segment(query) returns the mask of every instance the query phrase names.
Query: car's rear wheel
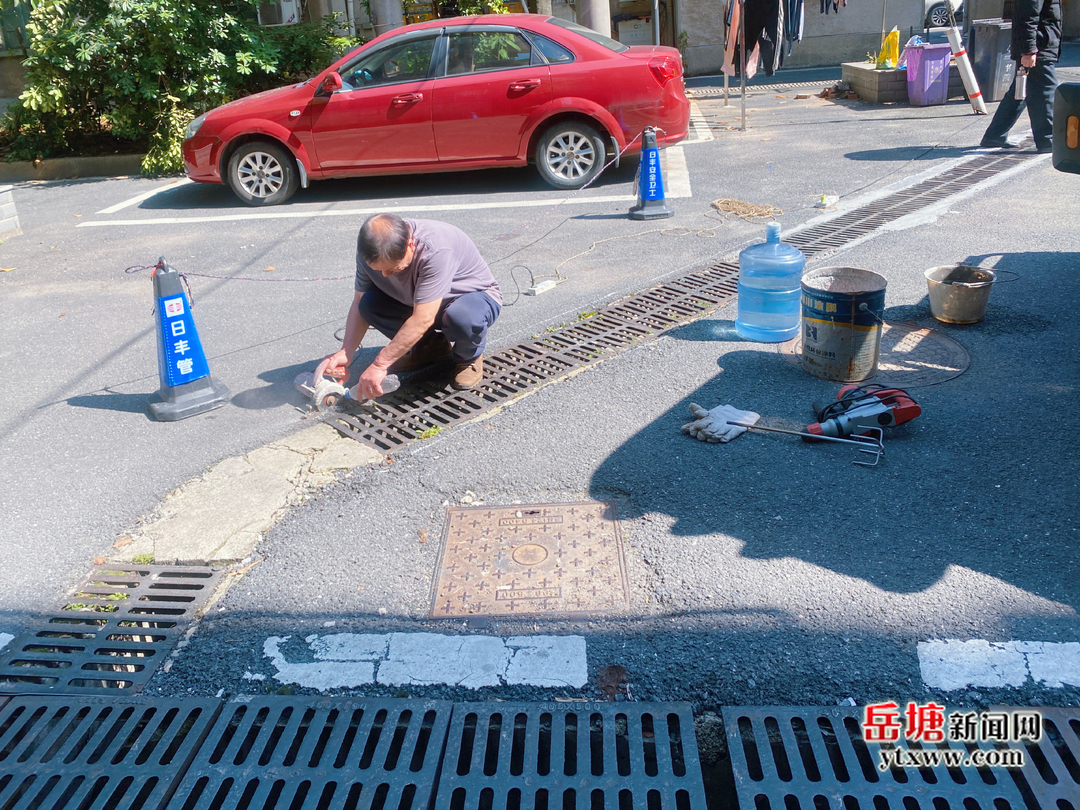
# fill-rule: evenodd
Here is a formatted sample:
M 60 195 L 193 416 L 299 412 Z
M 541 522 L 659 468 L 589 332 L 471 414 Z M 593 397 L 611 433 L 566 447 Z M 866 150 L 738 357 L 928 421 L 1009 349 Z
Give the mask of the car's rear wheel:
M 293 156 L 281 146 L 268 142 L 251 142 L 242 145 L 233 153 L 228 164 L 228 182 L 234 193 L 245 203 L 252 206 L 262 206 L 279 204 L 291 197 L 299 184 L 297 168 Z
M 947 27 L 949 24 L 949 14 L 946 4 L 942 3 L 932 7 L 928 13 L 927 19 L 928 27 Z
M 606 154 L 604 142 L 596 129 L 587 124 L 579 122 L 565 122 L 551 127 L 544 132 L 536 145 L 535 158 L 538 171 L 546 182 L 558 189 L 577 189 L 592 180 L 604 166 Z

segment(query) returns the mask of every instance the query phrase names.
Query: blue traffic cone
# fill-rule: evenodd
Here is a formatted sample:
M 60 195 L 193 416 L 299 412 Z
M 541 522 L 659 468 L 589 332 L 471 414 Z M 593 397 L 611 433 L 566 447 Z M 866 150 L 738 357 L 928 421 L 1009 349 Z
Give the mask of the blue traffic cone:
M 642 138 L 643 144 L 641 162 L 639 170 L 639 180 L 638 203 L 629 210 L 629 218 L 636 220 L 648 220 L 673 217 L 676 212 L 665 203 L 659 151 L 657 144 L 655 131 L 651 126 L 644 130 Z
M 153 278 L 156 303 L 157 342 L 160 388 L 148 401 L 149 410 L 158 421 L 176 421 L 223 406 L 229 401 L 230 392 L 224 384 L 210 376 L 208 364 L 192 317 L 190 303 L 182 288 L 180 274 L 161 257 L 154 269 Z

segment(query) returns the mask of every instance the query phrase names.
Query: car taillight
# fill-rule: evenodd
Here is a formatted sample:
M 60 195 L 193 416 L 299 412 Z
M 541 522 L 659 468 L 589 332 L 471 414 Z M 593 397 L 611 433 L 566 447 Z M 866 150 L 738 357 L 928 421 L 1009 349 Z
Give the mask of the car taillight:
M 670 80 L 677 78 L 681 75 L 681 66 L 680 61 L 672 57 L 661 56 L 652 58 L 649 63 L 649 67 L 655 79 L 662 87 Z

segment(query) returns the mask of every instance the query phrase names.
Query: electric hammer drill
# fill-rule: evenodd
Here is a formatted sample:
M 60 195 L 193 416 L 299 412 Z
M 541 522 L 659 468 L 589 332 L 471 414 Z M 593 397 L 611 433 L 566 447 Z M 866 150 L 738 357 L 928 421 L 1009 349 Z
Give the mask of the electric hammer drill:
M 819 409 L 815 404 L 818 421 L 805 427 L 804 441 L 814 441 L 815 435 L 842 438 L 855 434 L 868 435 L 870 430 L 903 424 L 921 415 L 921 407 L 905 390 L 873 384 L 865 385 L 849 385 L 842 387 L 838 393 L 838 401 Z

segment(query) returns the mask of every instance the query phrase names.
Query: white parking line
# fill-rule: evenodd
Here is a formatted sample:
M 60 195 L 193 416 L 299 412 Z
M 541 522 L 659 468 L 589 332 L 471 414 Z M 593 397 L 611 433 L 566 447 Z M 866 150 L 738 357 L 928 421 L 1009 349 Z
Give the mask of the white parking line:
M 690 101 L 691 110 L 690 127 L 693 133 L 693 140 L 682 141 L 682 145 L 686 145 L 714 140 L 715 139 L 696 101 Z
M 582 687 L 587 681 L 586 642 L 582 636 L 523 636 L 503 638 L 478 635 L 445 635 L 425 633 L 358 634 L 339 633 L 321 636 L 312 635 L 305 638 L 316 663 L 290 663 L 279 649 L 290 637 L 269 637 L 263 645 L 264 656 L 270 659 L 277 672 L 273 677 L 277 681 L 318 689 L 346 688 L 375 683 L 394 686 L 448 684 L 474 689 L 486 686 L 527 685 L 542 687 Z M 248 672 L 242 676 L 248 680 L 264 680 L 265 676 Z
M 1060 688 L 1067 684 L 1080 686 L 1080 642 L 1028 642 L 1022 641 L 990 642 L 983 640 L 932 640 L 918 643 L 918 653 L 923 682 L 930 687 L 949 691 L 973 687 L 1021 687 L 1030 679 L 1046 687 Z
M 210 216 L 180 217 L 167 217 L 130 220 L 94 221 L 80 223 L 77 227 L 151 226 L 234 221 L 246 221 L 268 219 L 310 218 L 347 216 L 356 217 L 391 211 L 421 212 L 479 210 L 486 209 L 554 206 L 560 204 L 558 200 L 545 199 L 539 200 L 505 201 L 482 203 L 467 203 L 443 205 L 412 205 L 396 203 L 382 203 L 375 207 L 331 210 L 305 211 L 290 210 Z M 585 197 L 565 200 L 562 204 L 591 204 L 615 202 L 632 202 L 637 199 L 633 194 L 613 196 Z
M 684 150 L 681 145 L 667 148 L 663 151 L 667 156 L 664 179 L 665 187 L 665 197 L 692 197 L 689 173 Z
M 131 206 L 143 201 L 163 191 L 192 183 L 190 179 L 185 178 L 176 180 L 127 200 L 97 212 L 97 214 L 110 214 Z

